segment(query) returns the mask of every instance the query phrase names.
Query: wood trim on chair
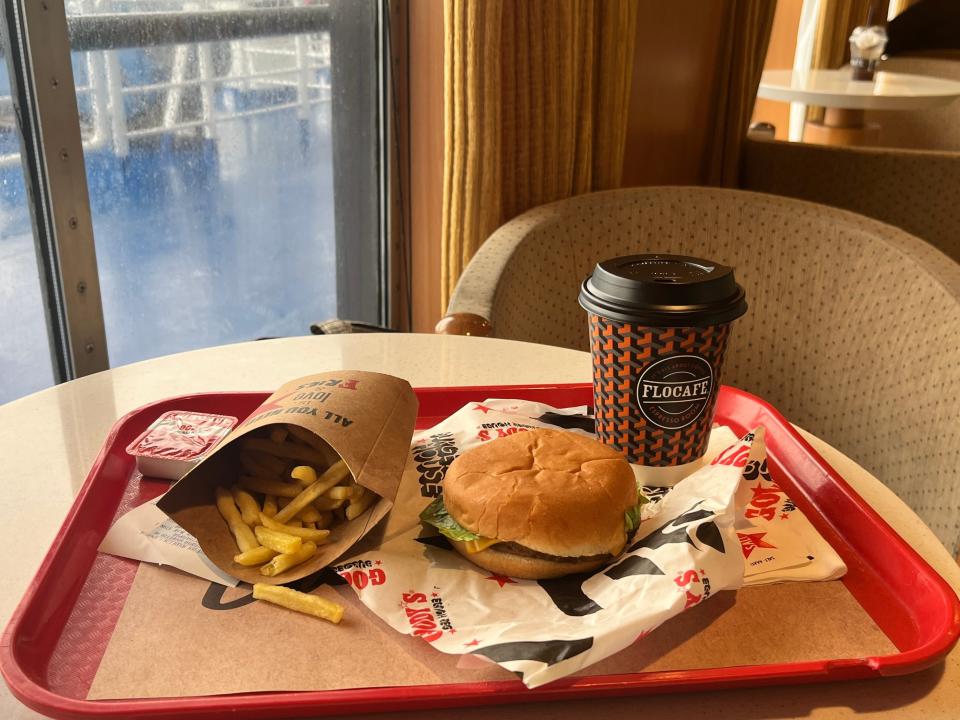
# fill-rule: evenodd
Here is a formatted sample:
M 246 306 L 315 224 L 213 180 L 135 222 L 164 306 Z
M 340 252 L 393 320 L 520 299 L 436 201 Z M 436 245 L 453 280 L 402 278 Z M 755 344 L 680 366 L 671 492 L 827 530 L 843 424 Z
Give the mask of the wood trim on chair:
M 443 334 L 485 337 L 491 336 L 493 332 L 493 327 L 489 320 L 481 316 L 470 313 L 454 313 L 443 318 L 435 325 L 435 334 Z

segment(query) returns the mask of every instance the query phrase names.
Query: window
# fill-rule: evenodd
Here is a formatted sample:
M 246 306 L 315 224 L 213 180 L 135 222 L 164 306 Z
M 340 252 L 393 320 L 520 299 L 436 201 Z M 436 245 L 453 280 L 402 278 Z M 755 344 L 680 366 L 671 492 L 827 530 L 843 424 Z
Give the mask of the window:
M 49 181 L 50 191 L 36 217 L 49 213 L 52 254 L 61 255 L 59 289 L 46 288 L 45 303 L 59 306 L 65 328 L 61 342 L 75 356 L 63 375 L 80 374 L 77 337 L 101 329 L 110 366 L 191 349 L 273 336 L 306 334 L 311 322 L 337 317 L 383 323 L 386 319 L 386 253 L 382 230 L 382 93 L 380 3 L 375 0 L 336 0 L 322 4 L 308 0 L 142 0 L 69 0 L 58 22 L 64 42 L 48 51 L 68 58 L 73 90 L 68 104 L 56 107 L 63 97 L 46 102 L 40 75 L 51 58 L 39 57 L 28 63 L 37 81 L 36 116 L 42 120 L 69 105 L 82 148 L 89 201 L 90 230 L 84 251 L 95 280 L 70 276 L 78 263 L 64 260 L 66 234 L 83 232 L 83 221 L 58 233 L 67 199 L 57 197 L 57 175 L 69 162 L 51 162 L 58 150 L 37 130 L 46 166 L 31 170 Z M 19 37 L 12 37 L 14 50 L 25 54 L 24 38 L 35 32 L 49 38 L 58 18 L 21 0 Z M 75 309 L 77 284 L 86 288 L 80 302 L 98 309 L 92 316 Z M 15 272 L 2 255 L 0 273 Z M 43 312 L 35 292 L 33 314 Z
M 0 337 L 0 403 L 49 386 L 53 381 L 53 371 L 47 346 L 48 340 L 40 289 L 39 275 L 32 231 L 30 212 L 21 164 L 20 149 L 6 64 L 0 64 L 0 309 Z

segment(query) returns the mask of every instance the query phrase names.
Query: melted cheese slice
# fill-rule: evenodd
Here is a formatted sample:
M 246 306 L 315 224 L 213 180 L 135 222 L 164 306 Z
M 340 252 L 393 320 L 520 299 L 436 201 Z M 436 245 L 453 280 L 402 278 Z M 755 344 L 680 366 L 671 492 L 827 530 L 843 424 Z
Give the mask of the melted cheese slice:
M 502 542 L 501 540 L 483 537 L 479 537 L 477 540 L 465 541 L 458 541 L 461 546 L 469 553 L 476 553 L 484 550 L 495 544 Z
M 454 541 L 469 553 L 475 553 L 483 551 L 493 545 L 504 542 L 502 540 L 491 538 L 481 537 L 476 540 L 466 541 Z M 621 553 L 625 546 L 625 540 L 610 550 L 610 554 L 615 557 Z

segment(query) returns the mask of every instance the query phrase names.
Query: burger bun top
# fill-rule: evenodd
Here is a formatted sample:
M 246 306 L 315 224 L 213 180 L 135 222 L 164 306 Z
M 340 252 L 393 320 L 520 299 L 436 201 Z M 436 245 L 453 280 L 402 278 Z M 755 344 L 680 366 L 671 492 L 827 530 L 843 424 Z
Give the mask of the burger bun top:
M 637 503 L 637 489 L 633 471 L 624 457 L 611 448 L 578 433 L 549 429 L 535 429 L 491 441 L 462 454 L 449 467 L 444 480 L 444 501 L 448 512 L 464 528 L 484 537 L 520 544 L 538 552 L 560 557 L 578 557 L 620 553 L 626 541 L 624 513 Z

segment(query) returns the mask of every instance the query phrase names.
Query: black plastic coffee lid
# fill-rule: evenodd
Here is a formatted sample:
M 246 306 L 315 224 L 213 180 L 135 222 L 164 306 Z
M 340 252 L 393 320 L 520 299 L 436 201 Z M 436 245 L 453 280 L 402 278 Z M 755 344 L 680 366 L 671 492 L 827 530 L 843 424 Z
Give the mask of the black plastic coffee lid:
M 593 273 L 583 281 L 579 298 L 580 305 L 590 312 L 611 319 L 656 327 L 699 327 L 732 321 L 746 313 L 747 307 L 744 289 L 735 282 L 733 268 L 702 259 L 677 255 L 654 254 L 619 257 L 599 262 Z

